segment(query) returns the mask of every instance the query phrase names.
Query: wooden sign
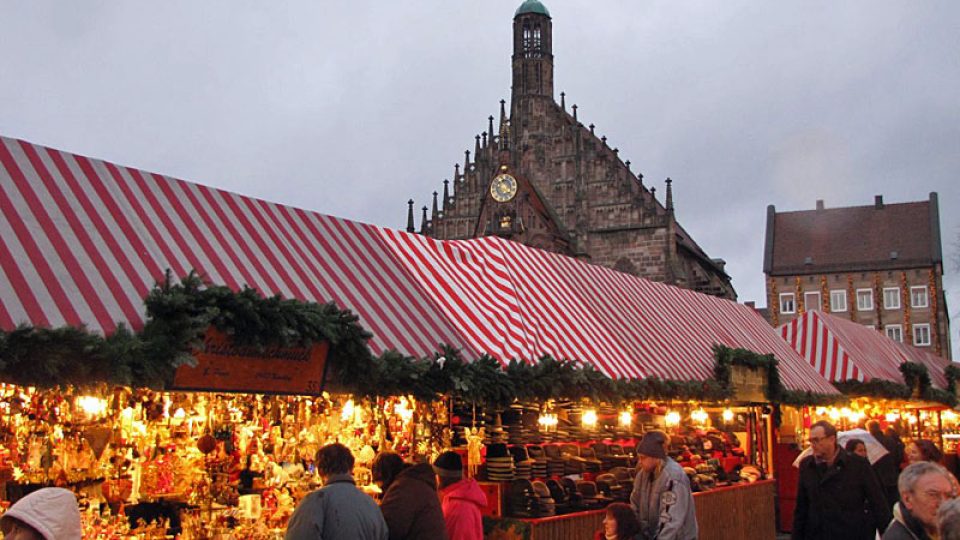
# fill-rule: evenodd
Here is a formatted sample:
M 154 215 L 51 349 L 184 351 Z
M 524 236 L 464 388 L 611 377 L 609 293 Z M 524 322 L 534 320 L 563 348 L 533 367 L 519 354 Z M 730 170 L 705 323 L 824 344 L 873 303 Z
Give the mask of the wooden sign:
M 766 390 L 768 386 L 769 372 L 767 368 L 757 368 L 741 365 L 731 365 L 731 384 L 734 394 L 734 400 L 739 402 L 762 403 L 768 402 L 766 395 Z
M 329 345 L 326 341 L 307 348 L 258 347 L 236 344 L 226 335 L 211 329 L 207 333 L 204 342 L 193 354 L 197 362 L 196 366 L 180 366 L 175 373 L 173 388 L 183 390 L 309 395 L 319 395 L 323 389 L 326 361 Z

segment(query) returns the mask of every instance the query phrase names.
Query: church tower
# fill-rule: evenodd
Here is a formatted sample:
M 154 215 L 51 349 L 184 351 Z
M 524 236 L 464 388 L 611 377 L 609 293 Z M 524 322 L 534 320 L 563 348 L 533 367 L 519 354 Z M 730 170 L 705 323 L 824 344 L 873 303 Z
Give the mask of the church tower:
M 539 0 L 526 0 L 516 11 L 513 24 L 512 87 L 512 103 L 515 107 L 520 98 L 537 97 L 553 100 L 553 65 L 552 42 L 552 24 L 549 12 Z
M 736 296 L 721 259 L 710 259 L 676 220 L 671 180 L 667 178 L 664 201 L 657 200 L 655 187 L 643 184 L 643 176 L 620 158 L 619 149 L 608 144 L 607 137 L 598 134 L 594 125 L 585 126 L 578 118 L 576 103 L 568 108 L 564 92 L 555 102 L 552 21 L 550 13 L 540 0 L 524 0 L 514 14 L 511 64 L 512 74 L 511 103 L 500 100 L 499 118 L 488 116 L 486 130 L 474 136 L 473 151 L 465 150 L 463 162 L 453 165 L 453 179 L 444 182 L 442 200 L 434 191 L 429 219 L 424 205 L 419 233 L 440 239 L 463 239 L 494 235 L 540 249 L 560 253 L 631 274 L 735 300 Z M 412 201 L 407 203 L 407 231 L 415 230 Z

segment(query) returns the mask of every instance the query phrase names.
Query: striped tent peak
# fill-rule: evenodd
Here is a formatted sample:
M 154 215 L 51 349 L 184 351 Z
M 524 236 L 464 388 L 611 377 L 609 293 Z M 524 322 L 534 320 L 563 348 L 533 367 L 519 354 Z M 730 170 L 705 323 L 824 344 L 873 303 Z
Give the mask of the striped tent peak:
M 780 328 L 784 339 L 831 381 L 838 381 L 854 378 L 865 381 L 875 379 L 887 380 L 900 383 L 904 382 L 899 367 L 905 360 L 926 365 L 934 387 L 946 388 L 945 368 L 949 361 L 927 352 L 892 340 L 881 332 L 839 316 L 819 311 L 809 311 Z M 833 369 L 843 361 L 848 361 L 854 366 L 857 377 L 837 377 Z
M 178 277 L 194 270 L 210 282 L 236 289 L 247 285 L 265 294 L 318 302 L 333 302 L 358 314 L 361 324 L 374 334 L 369 344 L 375 353 L 391 349 L 418 356 L 434 353 L 442 342 L 461 348 L 469 355 L 480 354 L 441 313 L 416 279 L 400 267 L 396 254 L 383 240 L 381 228 L 265 201 L 4 137 L 0 139 L 0 328 L 9 329 L 21 323 L 47 327 L 82 326 L 101 333 L 111 333 L 119 322 L 138 330 L 145 319 L 143 299 L 168 268 Z
M 479 296 L 501 295 L 512 311 L 508 320 L 497 320 L 497 324 L 514 325 L 508 334 L 519 344 L 517 351 L 527 351 L 531 360 L 544 354 L 591 363 L 612 377 L 657 377 L 681 380 L 705 380 L 712 377 L 715 363 L 711 347 L 716 343 L 776 355 L 785 385 L 790 389 L 836 394 L 836 390 L 789 347 L 753 309 L 726 300 L 658 283 L 496 237 L 463 240 L 437 240 L 389 229 L 384 234 L 400 247 L 408 266 L 435 281 L 427 288 L 436 295 L 448 294 L 468 279 L 456 272 L 472 272 L 471 266 L 490 266 L 492 274 L 480 287 L 493 290 L 468 292 L 458 297 L 469 313 L 451 313 L 469 328 L 477 347 L 483 348 L 482 323 L 492 315 L 484 313 Z M 419 246 L 415 252 L 408 250 L 409 243 Z M 442 306 L 446 299 L 437 299 Z
M 861 381 L 865 380 L 864 374 L 853 361 L 840 341 L 822 322 L 815 312 L 808 312 L 803 315 L 782 326 L 780 330 L 783 339 L 795 350 L 821 375 L 828 380 L 834 382 L 839 382 L 852 379 Z

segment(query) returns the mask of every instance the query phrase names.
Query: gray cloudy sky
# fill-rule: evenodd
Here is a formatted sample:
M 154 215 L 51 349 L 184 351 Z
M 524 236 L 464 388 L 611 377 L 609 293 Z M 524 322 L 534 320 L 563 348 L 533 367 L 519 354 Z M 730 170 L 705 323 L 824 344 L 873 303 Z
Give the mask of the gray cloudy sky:
M 374 2 L 307 0 L 130 1 L 0 0 L 0 134 L 338 216 L 402 228 L 408 197 L 422 205 L 454 167 L 510 90 L 511 18 L 520 0 Z M 929 191 L 939 191 L 946 257 L 957 259 L 960 233 L 960 1 L 746 1 L 544 0 L 553 17 L 557 92 L 564 90 L 585 124 L 593 123 L 652 185 L 673 177 L 678 218 L 711 256 L 725 258 L 741 299 L 765 304 L 761 257 L 767 203 L 782 209 L 811 209 L 819 197 L 829 206 L 871 204 L 875 193 L 892 202 L 926 199 Z M 955 329 L 960 322 L 960 270 L 952 260 L 947 266 L 949 305 Z M 960 341 L 953 331 L 955 358 Z

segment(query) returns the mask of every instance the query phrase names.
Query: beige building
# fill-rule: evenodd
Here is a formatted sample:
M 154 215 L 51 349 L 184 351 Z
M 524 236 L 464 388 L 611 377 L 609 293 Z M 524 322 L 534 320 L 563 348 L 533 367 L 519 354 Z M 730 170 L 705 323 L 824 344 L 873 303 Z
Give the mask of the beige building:
M 620 160 L 619 151 L 578 118 L 577 105 L 567 106 L 563 92 L 557 104 L 554 96 L 552 19 L 546 7 L 538 0 L 526 0 L 517 10 L 513 19 L 512 92 L 509 108 L 502 100 L 498 119 L 490 116 L 485 131 L 476 135 L 472 152 L 467 149 L 462 166 L 456 165 L 451 181 L 444 181 L 442 196 L 434 191 L 431 209 L 423 205 L 419 229 L 415 226 L 413 200 L 409 201 L 407 229 L 441 239 L 460 239 L 497 235 L 542 249 L 562 253 L 639 276 L 735 300 L 736 295 L 721 259 L 711 259 L 676 220 L 670 179 L 666 180 L 662 200 L 657 199 L 656 188 L 643 183 L 643 175 L 633 170 L 629 161 Z
M 873 205 L 841 208 L 825 208 L 823 201 L 817 201 L 816 210 L 777 212 L 774 206 L 768 206 L 764 264 L 768 302 L 768 318 L 774 326 L 784 325 L 807 310 L 817 309 L 846 316 L 852 320 L 882 332 L 892 339 L 924 349 L 947 358 L 951 356 L 949 320 L 942 283 L 943 267 L 937 193 L 931 193 L 927 201 L 885 204 L 881 196 L 877 196 Z

